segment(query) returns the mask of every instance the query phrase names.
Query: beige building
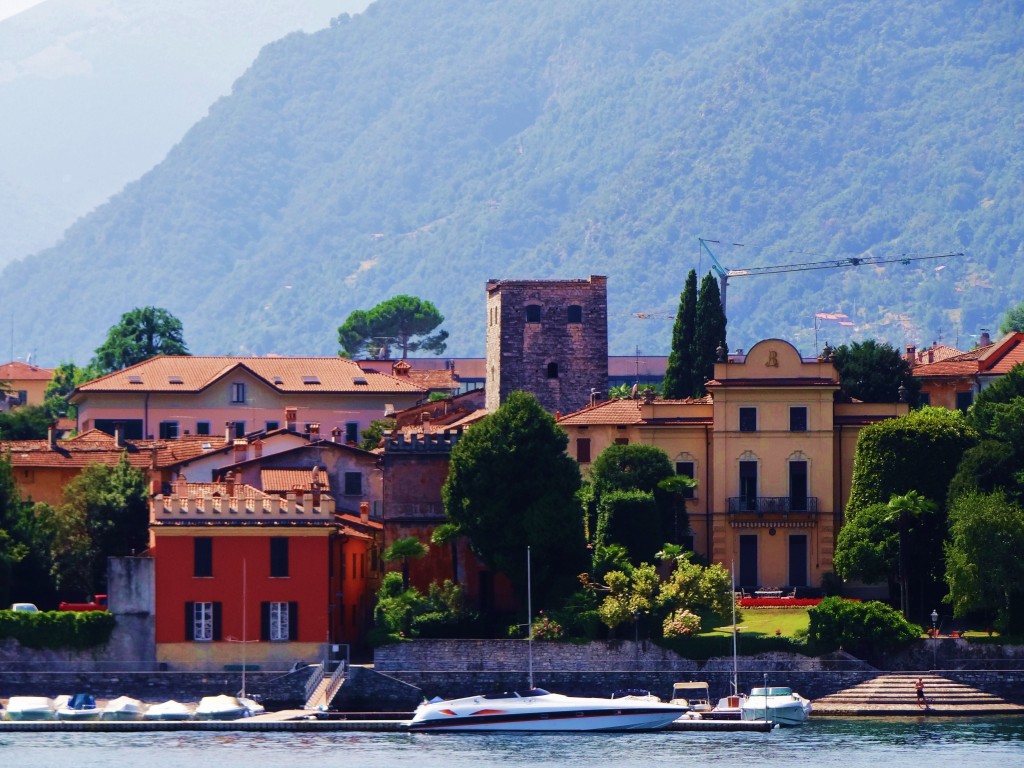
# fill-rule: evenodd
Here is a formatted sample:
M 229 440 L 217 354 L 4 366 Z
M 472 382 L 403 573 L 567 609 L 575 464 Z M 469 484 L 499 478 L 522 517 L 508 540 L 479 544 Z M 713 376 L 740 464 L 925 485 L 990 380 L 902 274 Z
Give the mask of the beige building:
M 833 550 L 849 490 L 857 435 L 864 425 L 908 412 L 905 403 L 870 404 L 839 401 L 839 378 L 830 360 L 802 359 L 796 349 L 784 340 L 770 339 L 757 343 L 748 353 L 716 364 L 714 380 L 708 383 L 709 396 L 698 400 L 665 401 L 654 398 L 601 402 L 558 420 L 570 437 L 570 450 L 585 470 L 603 449 L 615 443 L 640 443 L 661 447 L 674 462 L 677 473 L 692 476 L 698 483 L 688 503 L 693 550 L 713 561 L 735 566 L 738 586 L 748 589 L 772 587 L 789 589 L 820 586 L 823 574 L 832 571 Z
M 0 365 L 0 384 L 4 385 L 9 392 L 0 394 L 0 412 L 19 405 L 37 406 L 42 405 L 45 399 L 46 388 L 53 377 L 54 369 L 44 368 L 18 361 L 14 361 Z

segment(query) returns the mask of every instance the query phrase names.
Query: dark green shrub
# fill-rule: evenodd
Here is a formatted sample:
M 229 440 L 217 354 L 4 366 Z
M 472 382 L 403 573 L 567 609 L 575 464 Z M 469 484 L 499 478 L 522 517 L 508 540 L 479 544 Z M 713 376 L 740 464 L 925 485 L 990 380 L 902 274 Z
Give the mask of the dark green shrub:
M 82 649 L 100 646 L 108 642 L 115 624 L 115 616 L 105 611 L 73 612 L 69 611 L 23 612 L 0 610 L 0 639 L 13 638 L 25 647 L 41 649 Z
M 920 637 L 922 628 L 909 622 L 897 611 L 878 601 L 859 602 L 847 601 L 837 597 L 829 597 L 808 611 L 809 619 L 808 641 L 813 650 L 818 653 L 843 649 L 856 656 L 867 659 L 877 659 L 885 654 L 899 650 Z

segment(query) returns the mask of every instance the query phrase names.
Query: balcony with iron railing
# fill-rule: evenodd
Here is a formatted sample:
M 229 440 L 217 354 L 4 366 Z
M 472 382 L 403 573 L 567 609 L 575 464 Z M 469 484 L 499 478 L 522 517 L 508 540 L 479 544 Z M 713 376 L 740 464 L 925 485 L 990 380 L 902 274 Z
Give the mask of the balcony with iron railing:
M 730 514 L 755 514 L 759 515 L 772 514 L 818 514 L 818 497 L 804 496 L 760 497 L 750 496 L 728 497 L 728 510 Z

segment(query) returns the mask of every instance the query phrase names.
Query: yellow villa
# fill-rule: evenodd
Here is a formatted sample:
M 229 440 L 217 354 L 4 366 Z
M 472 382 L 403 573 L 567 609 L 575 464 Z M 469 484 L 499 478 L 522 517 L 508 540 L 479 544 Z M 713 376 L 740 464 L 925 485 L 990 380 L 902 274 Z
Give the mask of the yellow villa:
M 842 402 L 838 375 L 830 359 L 802 359 L 796 349 L 785 340 L 769 339 L 759 342 L 745 355 L 734 355 L 716 364 L 714 379 L 707 384 L 709 395 L 698 400 L 664 400 L 651 397 L 601 402 L 558 419 L 570 438 L 570 451 L 586 470 L 603 449 L 613 444 L 638 443 L 661 447 L 674 462 L 677 473 L 691 476 L 698 482 L 687 505 L 694 551 L 714 562 L 735 567 L 738 588 L 785 590 L 820 586 L 824 574 L 831 571 L 834 546 L 849 490 L 856 439 L 863 425 L 907 413 L 907 404 Z

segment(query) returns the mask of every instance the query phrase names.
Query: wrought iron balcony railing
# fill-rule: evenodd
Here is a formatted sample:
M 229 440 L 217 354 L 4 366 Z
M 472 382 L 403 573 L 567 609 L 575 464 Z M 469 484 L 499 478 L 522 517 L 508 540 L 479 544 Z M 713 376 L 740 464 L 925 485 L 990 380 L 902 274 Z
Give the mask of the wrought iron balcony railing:
M 816 514 L 818 510 L 817 497 L 794 497 L 790 496 L 776 497 L 752 497 L 754 496 L 728 497 L 728 509 L 730 514 L 750 513 L 761 514 L 788 514 L 792 513 L 807 514 Z

